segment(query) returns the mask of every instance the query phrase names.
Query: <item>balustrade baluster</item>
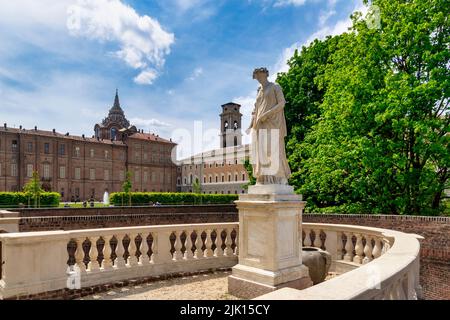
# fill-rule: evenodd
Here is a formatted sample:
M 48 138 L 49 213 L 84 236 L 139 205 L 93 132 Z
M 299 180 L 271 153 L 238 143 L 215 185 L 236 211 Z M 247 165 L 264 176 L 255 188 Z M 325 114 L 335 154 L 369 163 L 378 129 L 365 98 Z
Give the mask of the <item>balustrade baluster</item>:
M 310 234 L 311 230 L 308 229 L 304 229 L 305 234 L 304 245 L 306 247 L 310 247 L 312 246 Z
M 128 251 L 129 255 L 127 261 L 127 265 L 128 267 L 132 267 L 138 265 L 138 260 L 136 255 L 137 251 L 137 247 L 135 242 L 136 234 L 129 234 L 130 241 L 128 247 Z
M 338 260 L 342 260 L 343 258 L 343 236 L 342 238 L 343 233 L 341 232 L 337 232 L 337 236 L 336 251 L 336 259 Z
M 362 235 L 360 234 L 356 234 L 355 255 L 352 261 L 358 264 L 361 264 L 363 259 L 363 250 Z
M 104 270 L 108 270 L 112 268 L 112 262 L 111 257 L 112 251 L 110 241 L 112 237 L 110 236 L 106 236 L 102 237 L 104 239 L 103 254 L 103 259 L 101 265 L 101 269 Z
M 199 230 L 195 230 L 196 237 L 195 241 L 195 245 L 194 258 L 196 259 L 200 259 L 203 257 L 202 246 L 201 231 Z
M 223 256 L 222 243 L 221 231 L 217 230 L 215 230 L 216 236 L 215 243 L 214 241 L 215 246 L 214 253 L 214 257 L 218 257 Z
M 373 260 L 372 254 L 373 250 L 372 243 L 372 237 L 368 236 L 365 236 L 366 242 L 366 243 L 364 247 L 364 257 L 362 261 L 363 264 L 365 264 Z
M 97 242 L 99 239 L 99 237 L 90 237 L 89 240 L 91 244 L 90 246 L 89 253 L 89 261 L 87 269 L 87 271 L 92 272 L 98 271 L 100 267 L 98 261 L 98 257 L 100 253 L 98 250 L 97 246 Z
M 182 249 L 181 232 L 174 231 L 173 233 L 175 236 L 175 240 L 174 247 L 175 251 L 173 253 L 173 259 L 171 260 L 177 261 L 182 259 L 183 257 L 183 255 L 181 249 Z
M 84 259 L 85 253 L 83 249 L 83 243 L 85 239 L 76 239 L 75 241 L 77 246 L 76 249 L 74 256 L 75 258 L 75 263 L 78 267 L 81 273 L 82 272 L 86 272 L 86 266 L 84 262 Z
M 213 255 L 212 247 L 211 249 L 213 243 L 212 242 L 211 236 L 212 230 L 208 230 L 210 229 L 206 230 L 205 248 L 204 253 L 204 257 L 207 258 L 212 257 Z
M 192 231 L 190 230 L 185 230 L 186 237 L 185 246 L 184 258 L 185 260 L 189 260 L 193 258 L 193 257 L 192 246 L 193 248 L 192 240 L 191 235 L 192 237 Z
M 139 265 L 145 265 L 149 264 L 150 260 L 148 255 L 149 247 L 147 241 L 147 233 L 140 233 L 140 236 L 142 240 L 140 245 L 139 250 L 141 254 L 139 258 Z
M 234 241 L 235 241 L 234 255 L 237 256 L 239 256 L 239 230 L 234 229 L 236 232 L 236 236 Z M 231 237 L 231 232 L 230 234 L 230 239 Z
M 376 237 L 374 239 L 375 244 L 374 245 L 374 249 L 373 247 L 372 254 L 374 259 L 379 258 L 377 257 L 381 256 L 381 243 L 380 238 Z
M 232 247 L 231 249 L 232 242 L 231 235 L 231 231 L 230 229 L 226 229 L 225 245 L 224 252 L 224 256 L 232 256 Z
M 345 250 L 346 252 L 344 256 L 344 260 L 347 261 L 353 261 L 353 255 L 354 257 L 353 250 L 354 248 L 352 240 L 352 233 L 348 232 L 345 232 L 346 237 Z
M 152 238 L 151 249 L 151 253 L 150 262 L 154 264 L 155 263 L 156 263 L 158 259 L 157 244 L 157 234 L 155 233 L 151 233 Z
M 117 243 L 116 249 L 115 251 L 116 257 L 114 261 L 114 267 L 118 269 L 123 268 L 126 266 L 126 262 L 124 258 L 125 249 L 123 243 L 124 234 L 118 234 L 116 235 Z
M 321 248 L 322 245 L 320 237 L 321 230 L 319 229 L 315 230 L 314 231 L 315 236 L 313 246 L 317 248 Z

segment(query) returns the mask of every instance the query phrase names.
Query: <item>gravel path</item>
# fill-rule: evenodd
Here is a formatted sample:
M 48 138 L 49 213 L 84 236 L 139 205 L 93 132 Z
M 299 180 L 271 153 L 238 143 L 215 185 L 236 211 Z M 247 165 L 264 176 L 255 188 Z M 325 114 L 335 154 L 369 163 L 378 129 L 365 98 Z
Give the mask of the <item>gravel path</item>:
M 227 293 L 227 277 L 232 272 L 224 271 L 186 277 L 147 283 L 131 287 L 127 287 L 114 289 L 107 292 L 84 297 L 78 300 L 186 300 L 190 299 L 195 300 L 235 300 L 239 299 Z

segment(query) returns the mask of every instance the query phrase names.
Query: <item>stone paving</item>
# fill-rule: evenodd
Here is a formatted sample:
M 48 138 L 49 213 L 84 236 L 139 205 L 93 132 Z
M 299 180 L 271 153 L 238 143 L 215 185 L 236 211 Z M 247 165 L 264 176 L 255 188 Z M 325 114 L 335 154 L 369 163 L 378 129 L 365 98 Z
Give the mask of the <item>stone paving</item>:
M 227 293 L 227 276 L 231 274 L 230 270 L 192 276 L 175 278 L 133 286 L 118 288 L 106 292 L 88 296 L 78 299 L 81 300 L 238 300 L 240 299 Z M 329 273 L 326 280 L 328 280 L 338 275 L 334 273 Z
M 97 294 L 81 298 L 78 300 L 191 300 L 237 300 L 238 298 L 227 294 L 227 276 L 232 273 L 228 271 L 223 271 L 206 274 L 203 274 L 148 283 L 131 287 L 127 287 L 114 289 L 107 292 Z

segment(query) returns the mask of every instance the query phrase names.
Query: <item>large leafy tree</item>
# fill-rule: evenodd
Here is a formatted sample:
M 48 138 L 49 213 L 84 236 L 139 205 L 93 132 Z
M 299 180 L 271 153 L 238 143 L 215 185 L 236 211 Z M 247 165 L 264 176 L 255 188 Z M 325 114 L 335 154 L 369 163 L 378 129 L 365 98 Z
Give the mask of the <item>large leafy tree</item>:
M 331 55 L 336 49 L 339 42 L 340 36 L 333 37 L 329 36 L 324 40 L 315 40 L 308 46 L 302 47 L 301 51 L 296 50 L 293 56 L 288 62 L 289 68 L 288 72 L 279 74 L 277 80 L 284 92 L 286 100 L 285 113 L 288 132 L 288 138 L 286 147 L 292 172 L 291 184 L 301 186 L 305 181 L 302 172 L 302 164 L 308 156 L 303 149 L 298 147 L 312 127 L 316 123 L 320 116 L 320 105 L 323 101 L 325 90 L 324 86 L 320 88 L 317 80 L 319 75 L 323 75 L 326 66 L 329 62 Z
M 439 214 L 443 191 L 448 185 L 450 159 L 449 148 L 449 67 L 450 63 L 449 42 L 449 9 L 447 0 L 373 0 L 371 4 L 379 7 L 380 25 L 373 29 L 360 14 L 353 15 L 353 29 L 339 38 L 336 50 L 330 57 L 323 73 L 316 75 L 314 79 L 320 90 L 324 90 L 323 100 L 318 109 L 319 119 L 295 146 L 293 153 L 303 153 L 301 157 L 290 156 L 291 166 L 297 166 L 296 174 L 302 178 L 297 180 L 297 189 L 305 194 L 311 207 L 335 206 L 337 210 L 365 212 L 413 214 Z

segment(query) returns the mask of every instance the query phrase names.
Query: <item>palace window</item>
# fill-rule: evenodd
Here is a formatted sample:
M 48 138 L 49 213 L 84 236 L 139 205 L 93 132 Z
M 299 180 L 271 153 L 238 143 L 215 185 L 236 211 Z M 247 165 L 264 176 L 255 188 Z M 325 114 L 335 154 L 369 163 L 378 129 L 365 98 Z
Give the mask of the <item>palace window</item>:
M 65 144 L 61 144 L 59 147 L 59 154 L 61 155 L 65 155 Z
M 164 183 L 164 173 L 161 172 L 160 175 L 160 183 Z
M 146 171 L 144 171 L 143 178 L 144 183 L 147 183 L 148 181 L 148 172 Z
M 66 167 L 64 166 L 60 166 L 59 170 L 59 174 L 61 179 L 65 179 L 66 177 Z
M 225 178 L 223 174 L 221 177 L 221 181 L 224 182 L 225 179 L 223 178 Z
M 109 152 L 110 151 L 106 150 L 104 152 L 104 158 L 107 159 L 109 158 Z
M 43 177 L 48 179 L 49 177 L 50 179 L 50 164 L 43 164 Z
M 231 174 L 228 174 L 228 182 L 231 182 Z
M 242 181 L 245 181 L 245 173 L 243 173 L 242 176 Z
M 27 145 L 27 152 L 29 152 L 29 153 L 33 152 L 33 144 L 32 142 L 28 142 Z
M 125 180 L 124 177 L 124 172 L 125 171 L 121 170 L 119 172 L 119 179 L 120 181 L 124 181 Z
M 117 129 L 115 128 L 111 128 L 110 132 L 111 140 L 116 140 L 117 134 Z
M 92 168 L 90 170 L 90 180 L 95 180 L 95 170 L 96 169 Z
M 17 140 L 12 140 L 12 145 L 11 143 L 12 150 L 13 152 L 17 151 L 18 144 Z
M 33 164 L 27 164 L 27 177 L 30 178 L 32 177 L 33 173 Z
M 109 180 L 109 171 L 110 170 L 106 169 L 104 171 L 104 180 L 107 180 L 105 181 Z
M 49 154 L 50 152 L 50 144 L 48 143 L 44 143 L 44 152 L 45 154 Z
M 90 149 L 90 156 L 92 159 L 95 155 L 95 150 L 94 149 Z
M 80 157 L 80 147 L 76 146 L 74 150 L 74 153 L 75 157 Z
M 156 173 L 154 172 L 152 172 L 151 176 L 152 176 L 151 180 L 153 181 L 151 182 L 156 182 Z
M 81 180 L 81 168 L 77 167 L 75 169 L 75 179 L 79 180 L 80 178 Z
M 218 181 L 218 176 L 216 174 L 215 179 L 216 184 Z
M 140 180 L 140 172 L 141 171 L 137 170 L 135 172 L 135 182 L 139 182 Z

